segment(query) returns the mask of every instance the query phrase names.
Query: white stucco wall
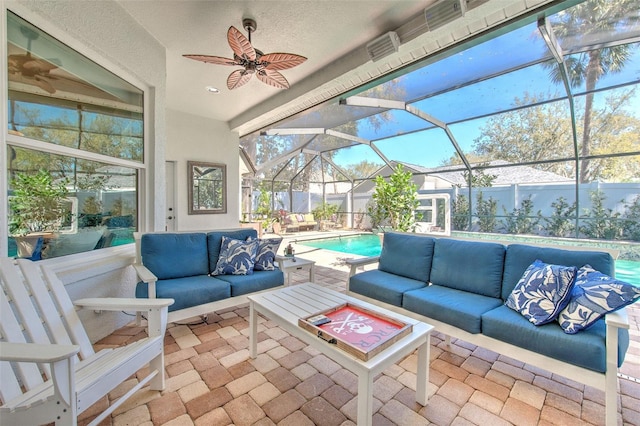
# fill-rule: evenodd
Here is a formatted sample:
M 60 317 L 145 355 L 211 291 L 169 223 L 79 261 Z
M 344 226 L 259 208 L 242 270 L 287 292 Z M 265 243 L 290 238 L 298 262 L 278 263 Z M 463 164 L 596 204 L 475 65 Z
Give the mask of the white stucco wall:
M 0 2 L 0 10 L 9 9 L 133 84 L 145 90 L 145 109 L 147 145 L 145 153 L 148 160 L 145 175 L 145 190 L 148 202 L 141 210 L 147 229 L 164 229 L 165 183 L 166 112 L 165 105 L 166 70 L 165 49 L 139 25 L 115 1 L 78 1 L 8 0 Z M 131 266 L 134 256 L 133 245 L 105 249 L 94 252 L 56 258 L 42 261 L 57 271 L 73 300 L 84 297 L 133 297 L 136 278 Z M 81 313 L 81 318 L 91 340 L 96 341 L 133 319 L 122 313 L 96 313 L 91 311 Z M 0 43 L 6 47 L 6 35 L 2 31 Z
M 203 230 L 238 227 L 239 211 L 240 206 L 239 195 L 239 137 L 237 133 L 230 131 L 226 123 L 212 120 L 174 110 L 167 110 L 167 138 L 166 161 L 175 161 L 176 167 L 176 229 L 180 231 L 187 230 Z M 204 214 L 188 215 L 188 182 L 187 161 L 197 161 L 226 164 L 227 170 L 227 214 Z

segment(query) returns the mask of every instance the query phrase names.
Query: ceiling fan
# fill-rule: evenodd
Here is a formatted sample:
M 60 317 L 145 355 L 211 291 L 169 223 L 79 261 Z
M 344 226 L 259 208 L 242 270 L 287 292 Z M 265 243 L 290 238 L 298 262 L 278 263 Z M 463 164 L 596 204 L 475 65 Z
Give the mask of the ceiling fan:
M 227 79 L 227 86 L 231 91 L 247 83 L 254 74 L 260 81 L 271 86 L 284 89 L 289 88 L 289 84 L 287 80 L 279 71 L 295 67 L 308 59 L 299 55 L 288 53 L 273 53 L 265 54 L 251 45 L 251 33 L 255 31 L 257 27 L 256 20 L 245 18 L 242 25 L 248 33 L 248 39 L 232 25 L 227 32 L 227 40 L 234 54 L 233 59 L 216 56 L 187 54 L 183 57 L 207 63 L 232 66 L 241 66 L 245 69 L 234 70 Z
M 38 38 L 39 34 L 35 31 L 23 26 L 20 31 L 27 39 L 27 48 L 25 54 L 14 54 L 8 56 L 8 73 L 11 80 L 33 84 L 52 94 L 57 92 L 50 81 L 56 77 L 52 77 L 49 72 L 59 67 L 58 66 L 46 60 L 32 56 L 31 51 L 31 45 L 32 41 Z

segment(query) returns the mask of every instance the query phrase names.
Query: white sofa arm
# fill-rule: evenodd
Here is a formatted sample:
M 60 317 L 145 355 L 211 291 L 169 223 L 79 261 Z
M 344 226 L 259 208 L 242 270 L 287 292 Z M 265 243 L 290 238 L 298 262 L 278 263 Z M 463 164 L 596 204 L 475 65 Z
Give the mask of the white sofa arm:
M 358 268 L 367 265 L 379 262 L 380 256 L 370 256 L 372 257 L 367 257 L 355 259 L 346 259 L 346 264 L 350 266 L 350 270 L 349 277 L 354 276 Z
M 157 277 L 147 268 L 143 265 L 138 263 L 134 263 L 133 267 L 139 279 L 143 282 L 148 283 L 148 298 L 152 299 L 156 298 L 156 287 Z
M 610 313 L 605 316 L 605 322 L 608 326 L 612 326 L 618 328 L 623 328 L 628 329 L 630 328 L 627 314 L 626 309 L 623 309 Z

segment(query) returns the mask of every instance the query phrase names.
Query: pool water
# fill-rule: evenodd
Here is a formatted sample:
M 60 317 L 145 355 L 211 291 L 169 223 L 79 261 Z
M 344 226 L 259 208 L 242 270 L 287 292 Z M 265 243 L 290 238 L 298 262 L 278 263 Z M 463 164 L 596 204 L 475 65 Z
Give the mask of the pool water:
M 365 256 L 376 256 L 380 255 L 381 249 L 380 239 L 378 235 L 372 234 L 360 234 L 362 235 L 346 236 L 306 241 L 300 241 L 299 243 L 307 246 L 358 255 Z
M 380 239 L 378 235 L 370 234 L 362 234 L 360 235 L 304 241 L 298 242 L 307 246 L 358 255 L 365 256 L 376 256 L 380 255 L 381 249 Z M 625 260 L 616 260 L 616 279 L 640 286 L 640 262 Z

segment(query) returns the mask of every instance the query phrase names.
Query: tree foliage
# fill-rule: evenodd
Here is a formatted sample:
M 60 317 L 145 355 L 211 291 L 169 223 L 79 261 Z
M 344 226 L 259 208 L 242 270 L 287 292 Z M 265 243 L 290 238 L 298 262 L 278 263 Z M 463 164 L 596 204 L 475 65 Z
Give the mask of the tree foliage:
M 375 188 L 372 198 L 373 204 L 368 209 L 373 221 L 382 225 L 387 224 L 394 230 L 405 232 L 414 231 L 416 225 L 414 217 L 414 213 L 419 205 L 417 197 L 417 187 L 413 182 L 411 172 L 405 171 L 402 165 L 398 164 L 392 175 L 390 175 L 388 181 L 378 174 L 375 179 Z
M 509 112 L 491 117 L 481 128 L 481 135 L 474 140 L 473 153 L 486 161 L 501 159 L 515 164 L 541 161 L 531 166 L 569 178 L 575 177 L 575 161 L 547 162 L 551 159 L 575 159 L 570 119 L 567 105 L 564 101 L 548 103 L 540 103 L 544 95 L 532 96 L 527 94 L 523 99 L 516 98 L 513 106 L 522 107 Z M 640 149 L 640 120 L 626 109 L 638 89 L 629 89 L 612 91 L 601 108 L 595 110 L 594 114 L 591 140 L 592 154 L 604 154 L 634 152 Z M 640 158 L 627 156 L 592 159 L 590 163 L 590 178 L 620 182 L 636 179 L 640 170 Z

